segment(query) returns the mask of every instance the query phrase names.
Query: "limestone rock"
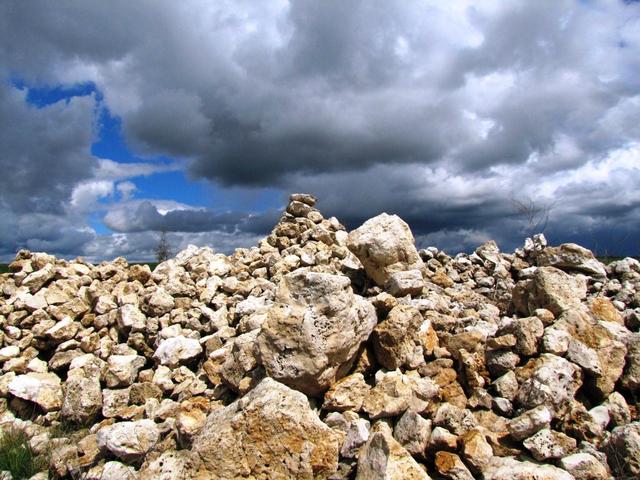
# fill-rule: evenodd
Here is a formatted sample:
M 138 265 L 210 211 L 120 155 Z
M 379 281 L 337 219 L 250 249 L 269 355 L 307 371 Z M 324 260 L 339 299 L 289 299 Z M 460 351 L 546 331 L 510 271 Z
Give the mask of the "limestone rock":
M 154 354 L 154 358 L 162 365 L 172 367 L 176 367 L 182 363 L 188 363 L 194 360 L 201 354 L 203 350 L 198 340 L 179 335 L 164 340 L 160 343 Z
M 142 467 L 139 473 L 138 480 L 191 480 L 195 478 L 204 480 L 204 477 L 194 477 L 193 472 L 198 470 L 199 460 L 198 455 L 188 450 L 170 450 L 163 453 L 148 464 Z
M 370 386 L 365 382 L 364 377 L 361 373 L 354 373 L 340 380 L 336 383 L 325 393 L 323 407 L 324 410 L 339 411 L 351 410 L 358 412 L 361 408 L 364 400 L 370 390 Z
M 607 277 L 606 271 L 604 265 L 597 260 L 591 251 L 573 243 L 567 243 L 556 247 L 547 247 L 536 257 L 536 261 L 539 266 L 549 266 L 558 268 L 564 270 L 581 272 L 599 279 L 603 279 Z
M 575 450 L 577 444 L 576 440 L 562 433 L 545 428 L 539 431 L 532 436 L 524 440 L 523 444 L 531 453 L 536 460 L 541 461 L 556 459 L 564 457 Z
M 392 273 L 423 268 L 423 264 L 416 249 L 413 236 L 407 224 L 397 216 L 384 213 L 367 221 L 357 229 L 350 232 L 347 242 L 348 247 L 360 261 L 364 267 L 369 277 L 373 279 L 376 284 L 382 287 L 390 280 Z
M 354 295 L 348 278 L 330 274 L 318 273 L 303 269 L 299 269 L 283 277 L 276 295 L 276 301 L 269 311 L 258 337 L 260 356 L 268 375 L 281 382 L 312 396 L 317 396 L 346 374 L 353 364 L 362 342 L 366 341 L 377 322 L 374 306 L 358 295 Z
M 369 439 L 370 422 L 365 419 L 359 418 L 350 422 L 346 431 L 345 439 L 341 448 L 340 453 L 343 457 L 349 458 L 353 458 L 357 457 L 358 452 L 361 446 Z
M 393 433 L 394 438 L 412 455 L 420 455 L 424 453 L 430 437 L 432 428 L 432 422 L 424 418 L 420 415 L 414 412 L 407 410 L 400 418 L 395 427 Z
M 110 461 L 105 463 L 99 476 L 99 480 L 137 480 L 136 470 L 133 467 L 127 466 L 119 462 L 115 461 Z
M 542 429 L 548 427 L 553 417 L 552 413 L 547 406 L 539 406 L 525 412 L 519 416 L 511 420 L 508 424 L 508 429 L 511 436 L 517 440 L 522 440 L 532 435 Z
M 554 267 L 540 267 L 535 272 L 526 293 L 526 301 L 527 313 L 533 314 L 537 308 L 542 308 L 547 309 L 557 316 L 563 312 L 570 309 L 580 308 L 581 300 L 586 297 L 587 290 L 586 279 L 580 275 L 576 276 L 572 276 Z
M 429 379 L 410 377 L 398 371 L 389 372 L 379 371 L 376 375 L 376 384 L 369 392 L 363 403 L 363 410 L 373 419 L 395 416 L 410 408 L 418 412 L 425 410 L 429 401 L 437 395 L 438 391 L 437 385 Z
M 616 427 L 607 441 L 605 446 L 608 462 L 612 469 L 614 474 L 623 478 L 627 476 L 631 478 L 640 477 L 640 422 L 635 422 L 624 426 Z
M 52 373 L 28 373 L 26 374 L 17 376 L 11 380 L 8 386 L 8 391 L 13 395 L 21 399 L 34 402 L 46 412 L 48 412 L 61 409 L 63 397 L 60 378 Z
M 132 462 L 137 461 L 153 449 L 159 440 L 160 432 L 155 423 L 151 420 L 145 419 L 145 420 L 121 422 L 101 428 L 97 434 L 97 442 L 100 449 L 104 451 L 108 451 L 124 462 Z
M 551 465 L 537 464 L 532 462 L 520 461 L 510 457 L 494 457 L 488 466 L 482 471 L 484 480 L 573 480 L 577 480 L 571 474 L 564 470 Z
M 457 454 L 450 452 L 440 451 L 436 453 L 435 460 L 435 466 L 439 473 L 450 480 L 474 480 L 473 476 Z
M 375 327 L 372 337 L 373 346 L 378 362 L 388 370 L 394 370 L 401 367 L 416 368 L 425 362 L 425 354 L 430 354 L 438 339 L 434 341 L 435 333 L 432 328 L 430 320 L 424 318 L 419 310 L 409 305 L 401 305 L 392 308 L 386 319 Z
M 572 400 L 576 392 L 582 383 L 580 369 L 575 365 L 561 357 L 550 354 L 542 354 L 539 358 L 533 359 L 519 370 L 519 380 L 520 386 L 516 399 L 519 404 L 527 409 L 542 405 L 559 406 Z
M 137 355 L 112 355 L 108 358 L 107 365 L 107 369 L 105 375 L 106 384 L 108 388 L 125 387 L 131 385 L 135 380 L 140 369 L 145 365 L 146 361 L 144 357 Z
M 628 337 L 627 344 L 626 365 L 624 369 L 624 373 L 621 379 L 621 383 L 622 387 L 630 391 L 640 391 L 640 333 L 636 333 Z
M 403 271 L 391 273 L 385 285 L 386 290 L 393 296 L 400 297 L 407 295 L 418 296 L 422 291 L 425 284 L 420 270 L 410 270 L 406 271 Z
M 378 425 L 359 454 L 356 480 L 429 480 L 430 478 L 427 474 L 412 457 L 392 436 L 389 427 Z
M 302 394 L 270 378 L 265 378 L 252 390 L 239 400 L 226 407 L 209 413 L 206 424 L 193 441 L 193 451 L 199 455 L 202 461 L 201 470 L 207 472 L 210 478 L 230 479 L 247 477 L 265 480 L 273 478 L 327 479 L 337 468 L 340 436 L 322 422 L 310 408 L 307 398 Z
M 65 419 L 78 424 L 86 425 L 93 421 L 102 409 L 102 392 L 100 384 L 100 374 L 99 370 L 86 372 L 83 368 L 74 368 L 69 370 L 64 387 L 64 397 L 61 412 L 61 416 Z
M 463 457 L 469 465 L 477 471 L 482 471 L 489 463 L 494 454 L 493 453 L 493 449 L 480 429 L 472 429 L 461 436 Z
M 559 463 L 560 467 L 567 471 L 577 479 L 586 480 L 608 480 L 610 477 L 606 467 L 593 456 L 587 453 L 580 452 L 562 458 Z

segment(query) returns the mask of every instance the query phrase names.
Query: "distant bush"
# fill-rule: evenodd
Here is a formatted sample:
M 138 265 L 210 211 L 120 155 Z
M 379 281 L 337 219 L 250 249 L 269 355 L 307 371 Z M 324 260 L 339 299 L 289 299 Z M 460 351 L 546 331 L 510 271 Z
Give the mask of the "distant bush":
M 10 472 L 14 480 L 27 479 L 39 472 L 47 469 L 47 459 L 43 456 L 35 454 L 30 445 L 28 438 L 25 433 L 20 430 L 13 428 L 8 428 L 0 431 L 0 471 L 6 471 Z

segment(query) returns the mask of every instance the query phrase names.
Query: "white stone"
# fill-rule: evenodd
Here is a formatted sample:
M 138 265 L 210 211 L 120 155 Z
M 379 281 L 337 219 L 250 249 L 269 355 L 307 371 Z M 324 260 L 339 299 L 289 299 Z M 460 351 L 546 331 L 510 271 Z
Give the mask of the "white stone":
M 160 344 L 154 353 L 154 357 L 162 365 L 175 367 L 182 363 L 187 363 L 194 360 L 202 353 L 203 349 L 198 340 L 192 338 L 188 338 L 180 335 L 175 337 L 165 339 Z
M 100 429 L 97 434 L 97 443 L 99 448 L 110 452 L 120 459 L 126 462 L 137 461 L 157 445 L 161 433 L 155 423 L 151 420 L 146 419 L 137 421 L 121 422 Z
M 62 405 L 63 395 L 60 378 L 56 375 L 52 373 L 28 373 L 24 375 L 19 375 L 12 379 L 8 386 L 9 392 L 16 397 L 36 403 L 46 412 L 59 410 Z

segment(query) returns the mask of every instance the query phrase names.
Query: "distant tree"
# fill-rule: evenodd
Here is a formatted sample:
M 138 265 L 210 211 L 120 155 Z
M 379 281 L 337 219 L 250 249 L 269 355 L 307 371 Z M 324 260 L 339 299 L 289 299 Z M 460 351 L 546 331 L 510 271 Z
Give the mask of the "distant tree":
M 158 244 L 155 249 L 155 253 L 158 263 L 163 262 L 169 259 L 172 255 L 171 248 L 169 242 L 167 238 L 167 232 L 163 230 L 160 232 L 160 236 Z
M 524 197 L 522 198 L 511 198 L 511 202 L 516 213 L 524 217 L 524 218 L 527 223 L 527 235 L 531 236 L 537 233 L 543 233 L 547 226 L 550 214 L 553 204 L 544 204 L 536 201 L 529 197 Z

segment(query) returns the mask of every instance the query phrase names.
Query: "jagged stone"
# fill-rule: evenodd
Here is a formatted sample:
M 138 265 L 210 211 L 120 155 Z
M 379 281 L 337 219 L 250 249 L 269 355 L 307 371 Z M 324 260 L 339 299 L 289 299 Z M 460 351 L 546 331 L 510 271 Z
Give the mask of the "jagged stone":
M 364 400 L 368 394 L 371 387 L 365 382 L 364 377 L 361 373 L 354 373 L 340 380 L 336 383 L 325 393 L 323 407 L 324 410 L 343 411 L 347 410 L 358 411 L 361 409 Z
M 516 396 L 516 401 L 525 408 L 532 408 L 543 405 L 551 405 L 556 407 L 566 403 L 573 399 L 576 392 L 582 383 L 580 368 L 561 357 L 550 354 L 542 354 L 539 358 L 533 359 L 520 369 L 518 373 L 520 387 Z
M 524 290 L 514 289 L 514 303 L 519 311 L 526 314 L 534 314 L 536 309 L 541 308 L 547 309 L 557 316 L 563 312 L 571 309 L 580 308 L 581 301 L 585 298 L 587 291 L 586 277 L 579 276 L 572 276 L 554 267 L 539 267 L 533 275 L 532 280 L 523 285 Z
M 519 461 L 511 457 L 494 457 L 486 468 L 482 471 L 484 480 L 530 480 L 534 479 L 555 480 L 577 480 L 571 474 L 564 470 L 551 465 L 544 465 L 526 461 Z
M 509 421 L 508 428 L 510 435 L 517 440 L 522 440 L 533 435 L 535 433 L 544 428 L 547 428 L 553 418 L 553 415 L 549 408 L 545 406 L 539 406 L 525 412 L 519 416 Z
M 13 395 L 24 400 L 27 400 L 35 403 L 46 412 L 57 410 L 61 409 L 63 398 L 63 394 L 60 377 L 52 373 L 28 373 L 23 375 L 19 375 L 13 378 L 8 385 L 8 391 Z
M 574 451 L 577 445 L 576 440 L 562 433 L 545 428 L 524 440 L 523 444 L 531 453 L 536 460 L 541 461 L 558 459 L 563 457 Z
M 457 454 L 445 451 L 440 451 L 436 453 L 435 460 L 435 466 L 438 472 L 445 477 L 451 480 L 474 480 L 473 476 Z
M 352 293 L 349 278 L 299 269 L 283 277 L 276 295 L 276 299 L 258 336 L 258 342 L 261 360 L 269 376 L 309 395 L 317 396 L 346 374 L 354 362 L 360 346 L 369 336 L 377 322 L 374 306 L 359 296 Z
M 397 272 L 423 269 L 423 263 L 416 249 L 413 236 L 407 224 L 395 215 L 390 215 L 383 213 L 367 221 L 357 229 L 350 232 L 347 242 L 347 246 L 360 261 L 364 267 L 368 275 L 379 286 L 384 287 L 393 273 Z
M 407 451 L 413 455 L 420 455 L 424 453 L 430 437 L 432 428 L 432 422 L 424 418 L 420 415 L 414 412 L 407 410 L 400 418 L 398 422 L 394 427 L 393 436 Z
M 536 257 L 536 261 L 539 266 L 550 266 L 569 271 L 576 271 L 581 272 L 599 279 L 603 279 L 607 277 L 606 271 L 604 265 L 597 260 L 591 251 L 573 243 L 568 243 L 555 247 L 548 247 L 541 251 Z
M 487 466 L 494 455 L 493 450 L 486 438 L 486 436 L 481 430 L 476 428 L 468 431 L 460 437 L 462 445 L 462 454 L 467 463 L 478 472 L 482 471 Z
M 193 451 L 199 455 L 202 461 L 199 471 L 207 474 L 212 478 L 230 478 L 249 477 L 257 479 L 284 478 L 312 478 L 327 479 L 337 468 L 340 436 L 320 421 L 316 414 L 310 409 L 307 398 L 302 394 L 270 378 L 266 378 L 241 399 L 224 408 L 209 414 L 205 426 L 193 440 Z
M 181 364 L 188 363 L 194 360 L 201 354 L 203 350 L 198 340 L 179 335 L 164 340 L 160 343 L 154 354 L 154 358 L 162 365 L 172 367 L 176 367 Z
M 593 456 L 587 453 L 580 452 L 564 457 L 559 461 L 559 465 L 577 479 L 586 480 L 608 480 L 610 477 L 606 467 Z
M 97 432 L 97 443 L 100 449 L 111 453 L 120 459 L 125 462 L 134 462 L 145 456 L 150 450 L 154 448 L 159 439 L 160 431 L 153 421 L 146 419 L 132 422 L 122 422 L 104 427 Z
M 370 422 L 365 419 L 360 418 L 350 421 L 348 427 L 346 430 L 346 435 L 340 451 L 341 456 L 348 458 L 356 458 L 360 449 L 369 438 Z
M 394 439 L 388 426 L 378 423 L 373 430 L 368 440 L 359 454 L 356 480 L 430 480 L 429 476 L 412 457 L 410 453 L 406 450 Z
M 608 462 L 612 469 L 614 474 L 623 478 L 627 476 L 632 478 L 640 476 L 640 422 L 635 422 L 627 425 L 614 428 L 605 445 L 605 450 Z
M 389 313 L 386 319 L 375 327 L 372 337 L 372 341 L 376 358 L 380 364 L 390 371 L 401 367 L 416 368 L 425 362 L 425 356 L 431 353 L 437 344 L 437 337 L 429 319 L 425 319 L 417 309 L 409 305 L 397 305 Z

